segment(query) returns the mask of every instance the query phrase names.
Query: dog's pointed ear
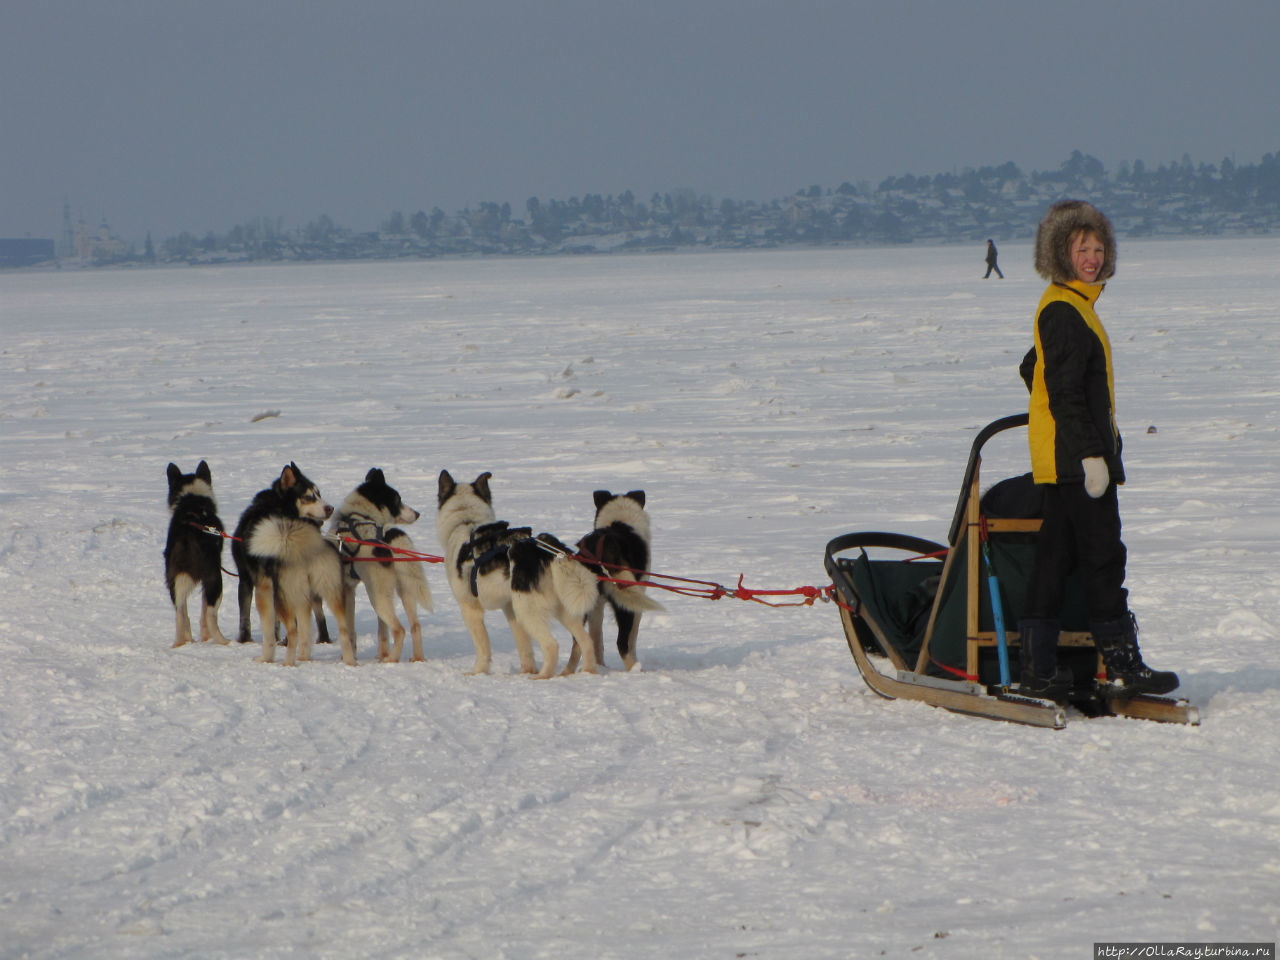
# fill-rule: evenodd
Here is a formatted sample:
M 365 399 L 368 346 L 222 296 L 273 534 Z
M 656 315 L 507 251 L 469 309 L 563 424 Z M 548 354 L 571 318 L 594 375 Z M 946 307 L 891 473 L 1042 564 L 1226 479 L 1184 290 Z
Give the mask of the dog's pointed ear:
M 443 469 L 439 475 L 438 484 L 438 503 L 442 504 L 446 501 L 456 488 L 456 483 L 450 474 L 447 469 Z
M 597 511 L 598 511 L 613 498 L 613 494 L 608 490 L 601 489 L 594 491 L 593 496 L 594 504 Z
M 294 462 L 283 468 L 277 483 L 278 488 L 282 490 L 291 489 L 297 482 L 297 477 L 300 472 Z
M 181 470 L 175 463 L 170 462 L 166 470 L 167 477 L 171 485 L 179 481 L 182 476 Z
M 370 469 L 366 475 L 365 482 L 370 483 L 385 483 L 385 477 L 383 471 L 379 468 L 374 467 Z
M 639 506 L 644 507 L 646 502 L 646 496 L 644 490 L 634 490 L 627 493 L 626 497 L 633 500 L 639 504 Z
M 492 476 L 491 472 L 484 472 L 477 477 L 472 486 L 486 503 L 492 504 L 492 496 L 489 485 L 489 481 Z
M 197 477 L 207 483 L 211 483 L 211 470 L 206 460 L 201 460 L 195 472 Z

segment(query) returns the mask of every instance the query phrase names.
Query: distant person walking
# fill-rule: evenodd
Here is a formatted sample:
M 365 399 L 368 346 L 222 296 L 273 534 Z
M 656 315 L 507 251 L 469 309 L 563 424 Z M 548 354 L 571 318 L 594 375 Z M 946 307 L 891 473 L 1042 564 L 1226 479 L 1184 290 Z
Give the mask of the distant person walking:
M 987 271 L 983 279 L 989 278 L 993 270 L 997 274 L 999 278 L 1004 279 L 1003 274 L 997 264 L 997 248 L 991 239 L 987 240 L 987 249 L 985 261 L 987 265 Z

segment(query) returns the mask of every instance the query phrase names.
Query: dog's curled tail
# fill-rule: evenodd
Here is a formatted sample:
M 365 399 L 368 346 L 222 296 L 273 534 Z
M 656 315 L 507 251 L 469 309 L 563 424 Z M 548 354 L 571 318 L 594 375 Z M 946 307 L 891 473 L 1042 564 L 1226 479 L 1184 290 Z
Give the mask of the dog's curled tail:
M 251 531 L 246 544 L 247 553 L 258 557 L 279 560 L 295 558 L 304 552 L 312 540 L 317 539 L 317 532 L 314 526 L 306 522 L 282 517 L 268 517 L 257 523 Z
M 598 595 L 597 579 L 594 573 L 582 563 L 568 556 L 556 555 L 549 566 L 555 592 L 563 607 L 573 616 L 585 616 L 594 608 Z
M 630 571 L 621 571 L 613 573 L 613 579 L 631 581 L 637 585 L 601 582 L 600 586 L 608 597 L 619 606 L 633 613 L 639 613 L 647 611 L 665 611 L 665 607 L 648 595 L 645 587 Z
M 410 597 L 421 607 L 430 612 L 434 612 L 433 598 L 426 579 L 417 563 L 407 563 L 397 565 L 414 572 L 408 573 L 397 571 L 400 575 L 400 589 L 402 596 Z
M 417 561 L 407 562 L 402 561 L 394 564 L 397 581 L 397 588 L 402 598 L 410 598 L 419 606 L 428 611 L 434 612 L 433 600 L 422 563 Z M 412 553 L 414 549 L 413 542 L 408 535 L 401 532 L 388 537 L 388 545 L 394 549 Z

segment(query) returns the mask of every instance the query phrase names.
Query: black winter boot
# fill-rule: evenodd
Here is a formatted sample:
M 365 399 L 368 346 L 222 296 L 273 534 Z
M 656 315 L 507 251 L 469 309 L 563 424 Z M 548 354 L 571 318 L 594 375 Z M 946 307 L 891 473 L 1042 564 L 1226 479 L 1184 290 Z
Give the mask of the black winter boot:
M 1115 695 L 1158 694 L 1168 693 L 1180 684 L 1175 672 L 1153 670 L 1143 662 L 1138 646 L 1136 618 L 1130 613 L 1118 620 L 1090 624 L 1094 641 L 1106 667 L 1107 677 L 1115 687 Z
M 1021 675 L 1018 692 L 1031 697 L 1061 701 L 1065 701 L 1073 686 L 1073 677 L 1069 670 L 1058 665 L 1057 652 L 1060 624 L 1058 620 L 1035 619 L 1019 621 L 1021 640 Z

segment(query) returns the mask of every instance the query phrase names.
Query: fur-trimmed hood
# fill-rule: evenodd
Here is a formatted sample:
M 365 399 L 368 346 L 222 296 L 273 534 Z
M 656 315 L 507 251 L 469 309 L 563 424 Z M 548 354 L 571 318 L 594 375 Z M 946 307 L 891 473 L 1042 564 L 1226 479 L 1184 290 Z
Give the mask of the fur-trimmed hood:
M 1076 200 L 1066 200 L 1053 204 L 1038 225 L 1034 253 L 1034 267 L 1040 275 L 1051 282 L 1066 283 L 1076 279 L 1070 256 L 1070 239 L 1078 230 L 1085 229 L 1095 234 L 1102 243 L 1105 251 L 1105 259 L 1097 278 L 1098 282 L 1104 282 L 1115 274 L 1116 262 L 1116 243 L 1114 230 L 1108 218 L 1088 202 Z

